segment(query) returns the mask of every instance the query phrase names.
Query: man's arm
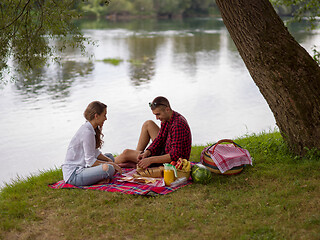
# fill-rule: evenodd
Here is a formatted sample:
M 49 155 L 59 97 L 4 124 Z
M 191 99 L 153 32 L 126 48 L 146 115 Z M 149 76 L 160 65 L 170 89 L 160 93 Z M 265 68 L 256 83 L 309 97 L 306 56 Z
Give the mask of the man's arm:
M 153 163 L 170 163 L 171 161 L 171 159 L 170 154 L 164 154 L 166 155 L 157 156 L 153 156 L 141 159 L 138 163 L 138 166 L 142 168 L 146 168 L 150 166 Z

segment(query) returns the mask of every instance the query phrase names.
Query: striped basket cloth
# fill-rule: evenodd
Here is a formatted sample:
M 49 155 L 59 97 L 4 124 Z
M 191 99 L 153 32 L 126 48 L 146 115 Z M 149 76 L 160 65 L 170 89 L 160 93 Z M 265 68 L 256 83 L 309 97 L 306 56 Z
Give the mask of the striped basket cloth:
M 232 175 L 240 173 L 243 170 L 244 166 L 249 164 L 252 165 L 252 159 L 248 151 L 249 150 L 244 149 L 233 141 L 229 139 L 222 139 L 216 143 L 206 148 L 202 151 L 200 159 L 202 164 L 209 168 L 210 171 L 214 173 L 226 175 Z M 225 142 L 232 143 L 230 144 L 220 144 Z

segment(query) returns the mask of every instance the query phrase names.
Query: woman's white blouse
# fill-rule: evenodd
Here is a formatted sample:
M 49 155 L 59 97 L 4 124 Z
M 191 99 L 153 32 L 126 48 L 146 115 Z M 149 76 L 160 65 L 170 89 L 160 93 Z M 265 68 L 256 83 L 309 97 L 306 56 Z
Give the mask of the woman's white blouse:
M 72 139 L 68 147 L 68 148 L 64 164 L 62 165 L 63 177 L 66 182 L 75 170 L 76 168 L 81 169 L 85 167 L 89 167 L 93 165 L 97 158 L 101 153 L 99 149 L 96 149 L 95 131 L 91 123 L 87 121 L 86 123 L 82 125 Z

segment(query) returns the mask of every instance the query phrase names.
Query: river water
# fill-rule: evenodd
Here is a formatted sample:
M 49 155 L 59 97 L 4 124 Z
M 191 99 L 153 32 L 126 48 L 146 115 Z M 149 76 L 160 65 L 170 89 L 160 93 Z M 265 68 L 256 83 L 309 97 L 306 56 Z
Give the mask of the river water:
M 194 145 L 211 143 L 223 138 L 233 138 L 252 133 L 273 130 L 276 126 L 273 115 L 247 70 L 221 19 L 217 18 L 174 20 L 139 20 L 127 22 L 83 21 L 79 23 L 85 35 L 95 41 L 95 45 L 87 45 L 87 51 L 90 58 L 81 55 L 78 50 L 69 49 L 61 56 L 63 65 L 51 64 L 32 77 L 26 78 L 17 76 L 15 82 L 0 85 L 0 166 L 0 187 L 18 177 L 24 178 L 40 171 L 58 167 L 63 163 L 68 143 L 79 127 L 84 123 L 83 112 L 89 102 L 99 100 L 108 105 L 108 119 L 104 125 L 104 143 L 102 151 L 116 154 L 127 148 L 135 148 L 142 123 L 148 119 L 155 119 L 147 104 L 155 97 L 161 95 L 169 98 L 172 108 L 187 118 L 192 131 Z M 304 32 L 302 24 L 296 24 L 289 29 L 299 43 L 310 52 L 313 45 L 320 44 L 320 31 Z M 101 61 L 110 58 L 118 58 L 124 60 L 117 65 Z

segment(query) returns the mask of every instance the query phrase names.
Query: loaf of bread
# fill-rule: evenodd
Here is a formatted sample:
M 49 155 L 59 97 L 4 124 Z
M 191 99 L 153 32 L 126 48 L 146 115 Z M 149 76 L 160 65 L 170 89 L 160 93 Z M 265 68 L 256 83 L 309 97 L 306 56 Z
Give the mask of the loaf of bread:
M 136 173 L 132 176 L 137 177 L 148 177 L 157 178 L 161 178 L 163 177 L 163 173 L 164 167 L 162 166 L 158 167 L 154 167 L 152 168 L 142 169 L 140 168 L 136 170 Z

